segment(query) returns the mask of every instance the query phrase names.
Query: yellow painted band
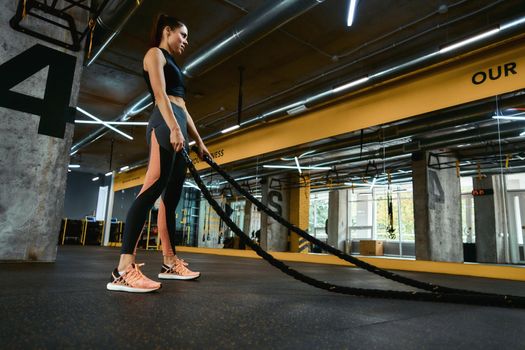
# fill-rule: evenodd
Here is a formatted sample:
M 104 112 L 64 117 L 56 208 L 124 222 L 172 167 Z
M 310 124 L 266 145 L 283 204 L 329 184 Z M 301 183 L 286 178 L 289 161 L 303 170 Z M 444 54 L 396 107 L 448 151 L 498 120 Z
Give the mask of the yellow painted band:
M 525 281 L 525 267 L 518 266 L 498 265 L 494 265 L 474 263 L 460 263 L 438 262 L 415 260 L 372 257 L 360 257 L 361 260 L 384 269 L 456 275 L 521 281 Z M 309 254 L 282 252 L 270 252 L 274 257 L 280 260 L 286 261 L 348 266 L 353 266 L 353 265 L 334 256 L 322 254 Z M 208 248 L 186 247 L 176 247 L 178 252 L 196 253 L 238 257 L 247 258 L 262 259 L 254 251 L 250 250 L 220 249 Z

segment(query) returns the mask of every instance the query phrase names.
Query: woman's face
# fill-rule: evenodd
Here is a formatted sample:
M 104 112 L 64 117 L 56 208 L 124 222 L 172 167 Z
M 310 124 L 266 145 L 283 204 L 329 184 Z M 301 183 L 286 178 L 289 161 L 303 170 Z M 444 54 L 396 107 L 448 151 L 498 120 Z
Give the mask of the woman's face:
M 183 26 L 173 29 L 173 30 L 168 28 L 168 35 L 167 39 L 168 41 L 168 45 L 175 54 L 181 55 L 188 44 L 188 31 L 187 27 L 183 25 Z

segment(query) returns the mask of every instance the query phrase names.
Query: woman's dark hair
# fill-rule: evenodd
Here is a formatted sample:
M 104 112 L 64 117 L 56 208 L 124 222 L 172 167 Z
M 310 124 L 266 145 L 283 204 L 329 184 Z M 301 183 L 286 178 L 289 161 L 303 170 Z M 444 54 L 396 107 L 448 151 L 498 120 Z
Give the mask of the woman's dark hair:
M 183 22 L 176 18 L 165 14 L 159 14 L 155 22 L 154 22 L 151 34 L 151 47 L 155 47 L 159 46 L 162 38 L 162 33 L 163 29 L 167 26 L 173 30 L 181 27 L 185 25 Z

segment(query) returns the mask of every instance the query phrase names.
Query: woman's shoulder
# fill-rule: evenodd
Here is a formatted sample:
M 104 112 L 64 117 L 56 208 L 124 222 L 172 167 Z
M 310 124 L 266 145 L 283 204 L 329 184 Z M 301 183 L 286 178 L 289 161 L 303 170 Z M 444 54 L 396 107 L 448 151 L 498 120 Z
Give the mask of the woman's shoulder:
M 151 47 L 146 53 L 144 57 L 144 63 L 153 62 L 159 62 L 163 64 L 163 65 L 166 64 L 166 60 L 165 56 L 160 48 L 156 47 Z

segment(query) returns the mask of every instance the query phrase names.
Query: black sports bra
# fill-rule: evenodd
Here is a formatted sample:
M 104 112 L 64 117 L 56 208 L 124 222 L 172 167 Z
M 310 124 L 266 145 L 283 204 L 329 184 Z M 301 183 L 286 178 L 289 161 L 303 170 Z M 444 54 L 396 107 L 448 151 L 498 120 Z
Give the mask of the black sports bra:
M 166 93 L 169 95 L 185 98 L 185 94 L 184 77 L 181 70 L 177 64 L 172 56 L 165 49 L 159 48 L 165 56 L 166 63 L 163 67 L 166 87 Z M 145 79 L 153 99 L 154 99 L 154 94 L 152 89 L 150 80 L 149 75 L 147 71 L 143 70 L 143 75 Z

